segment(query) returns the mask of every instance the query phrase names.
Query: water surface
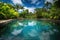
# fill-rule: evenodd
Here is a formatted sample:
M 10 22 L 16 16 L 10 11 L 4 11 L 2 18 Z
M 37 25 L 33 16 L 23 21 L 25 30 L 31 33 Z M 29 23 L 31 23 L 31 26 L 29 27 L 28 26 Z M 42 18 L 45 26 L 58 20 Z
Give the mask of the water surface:
M 6 27 L 2 34 L 0 36 L 2 37 L 0 39 L 3 40 L 1 39 L 6 40 L 60 40 L 60 27 L 59 29 L 60 26 L 56 24 L 49 21 L 35 20 L 15 20 L 6 25 Z

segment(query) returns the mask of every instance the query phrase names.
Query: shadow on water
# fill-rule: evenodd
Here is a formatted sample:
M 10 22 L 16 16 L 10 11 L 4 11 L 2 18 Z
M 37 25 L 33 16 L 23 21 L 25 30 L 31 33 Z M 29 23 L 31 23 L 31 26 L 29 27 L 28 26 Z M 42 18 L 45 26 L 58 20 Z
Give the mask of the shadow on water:
M 3 31 L 2 32 L 0 36 L 1 38 L 0 39 L 3 40 L 1 39 L 6 40 L 60 40 L 60 25 L 49 21 L 35 20 L 15 20 L 7 24 L 5 30 Z M 3 29 L 2 28 L 2 30 L 3 30 Z

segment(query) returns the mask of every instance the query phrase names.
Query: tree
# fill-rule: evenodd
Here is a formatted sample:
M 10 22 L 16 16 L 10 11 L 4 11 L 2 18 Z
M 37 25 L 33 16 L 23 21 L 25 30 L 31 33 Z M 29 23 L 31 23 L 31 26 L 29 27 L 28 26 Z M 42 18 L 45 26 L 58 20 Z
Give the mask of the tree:
M 17 4 L 16 3 L 15 8 L 18 12 L 19 9 L 24 9 L 23 6 L 19 5 L 21 4 Z
M 37 14 L 37 18 L 42 18 L 42 8 L 36 8 L 35 11 L 36 16 Z
M 26 17 L 29 13 L 28 9 L 24 10 L 22 10 L 24 11 L 20 13 L 20 17 L 26 18 Z
M 56 0 L 58 1 L 55 1 L 54 5 L 55 3 L 55 7 L 60 8 L 60 0 Z
M 19 16 L 18 12 L 16 11 L 12 5 L 4 3 L 0 3 L 0 18 L 4 19 L 16 18 L 20 17 Z M 1 15 L 2 15 L 2 16 L 1 17 Z M 3 17 L 4 18 L 2 18 L 2 17 Z

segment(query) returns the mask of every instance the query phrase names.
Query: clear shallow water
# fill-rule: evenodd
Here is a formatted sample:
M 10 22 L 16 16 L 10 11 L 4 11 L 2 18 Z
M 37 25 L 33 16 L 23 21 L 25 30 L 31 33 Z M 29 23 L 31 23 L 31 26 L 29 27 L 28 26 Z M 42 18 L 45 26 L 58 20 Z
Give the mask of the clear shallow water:
M 37 20 L 15 20 L 6 25 L 6 28 L 2 34 L 1 33 L 1 38 L 4 38 L 3 39 L 4 40 L 59 40 L 60 36 L 60 32 L 59 28 L 60 26 L 57 26 L 57 24 L 47 21 Z M 1 40 L 2 40 L 2 39 L 1 39 Z

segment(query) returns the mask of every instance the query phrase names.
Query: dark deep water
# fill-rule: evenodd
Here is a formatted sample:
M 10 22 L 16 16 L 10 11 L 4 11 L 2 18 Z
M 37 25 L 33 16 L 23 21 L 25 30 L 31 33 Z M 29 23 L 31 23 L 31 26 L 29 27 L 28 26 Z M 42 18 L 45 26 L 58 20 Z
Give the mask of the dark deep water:
M 2 30 L 4 32 L 0 33 L 1 35 L 0 35 L 0 40 L 60 40 L 60 25 L 49 21 L 42 21 L 42 20 L 15 20 L 6 25 L 6 28 L 5 28 Z M 3 30 L 4 30 L 4 31 Z

